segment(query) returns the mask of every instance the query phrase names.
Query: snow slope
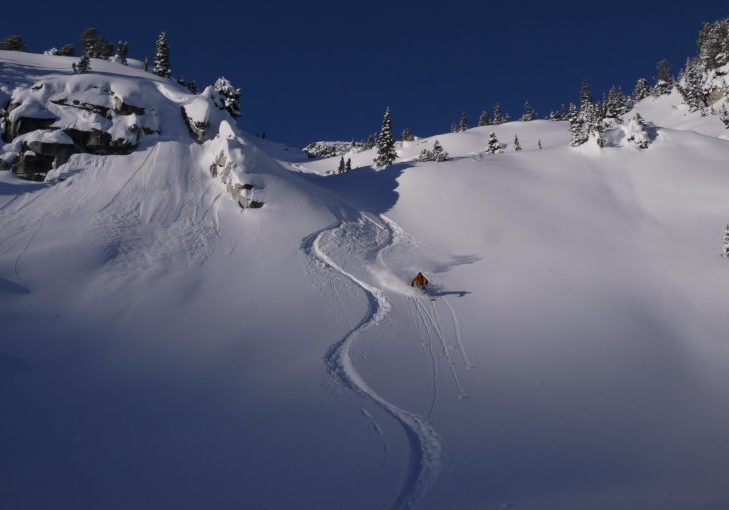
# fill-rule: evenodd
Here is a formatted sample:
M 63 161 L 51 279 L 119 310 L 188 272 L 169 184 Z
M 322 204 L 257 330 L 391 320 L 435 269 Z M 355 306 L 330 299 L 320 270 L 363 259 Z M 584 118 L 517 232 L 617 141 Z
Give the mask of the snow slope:
M 508 123 L 493 128 L 506 147 L 504 154 L 481 156 L 490 128 L 436 136 L 453 160 L 445 163 L 416 163 L 416 158 L 436 137 L 403 143 L 398 164 L 378 172 L 370 167 L 374 151 L 351 154 L 354 172 L 329 177 L 339 158 L 305 162 L 279 145 L 245 136 L 222 119 L 204 145 L 192 141 L 178 108 L 197 100 L 181 89 L 133 68 L 93 62 L 110 82 L 133 82 L 160 92 L 147 96 L 159 113 L 160 131 L 128 156 L 75 155 L 58 172 L 64 182 L 34 184 L 0 172 L 0 430 L 0 498 L 15 510 L 53 506 L 119 508 L 338 508 L 717 509 L 728 505 L 729 322 L 723 290 L 729 287 L 729 268 L 719 252 L 724 224 L 729 221 L 727 157 L 729 149 L 717 118 L 687 114 L 672 98 L 649 99 L 638 105 L 645 118 L 658 126 L 658 137 L 645 152 L 630 146 L 569 149 L 566 124 L 542 121 Z M 22 77 L 64 80 L 64 58 L 0 52 L 2 83 Z M 253 184 L 264 208 L 242 210 L 210 167 L 222 151 L 236 182 Z M 432 280 L 430 297 L 414 291 L 406 282 L 420 269 Z M 515 133 L 525 150 L 515 153 L 509 148 Z

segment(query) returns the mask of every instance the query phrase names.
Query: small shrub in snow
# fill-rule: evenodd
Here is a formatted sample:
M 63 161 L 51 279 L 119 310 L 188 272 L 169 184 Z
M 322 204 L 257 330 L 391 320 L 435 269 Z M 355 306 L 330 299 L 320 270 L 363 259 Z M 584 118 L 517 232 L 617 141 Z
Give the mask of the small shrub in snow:
M 541 150 L 543 149 L 542 143 L 540 138 L 538 141 L 538 149 Z
M 418 160 L 424 162 L 441 162 L 446 161 L 450 159 L 449 155 L 443 148 L 439 141 L 435 139 L 432 150 L 423 149 L 420 154 Z
M 385 167 L 393 163 L 397 156 L 394 146 L 395 142 L 392 132 L 392 123 L 390 110 L 388 106 L 384 115 L 381 130 L 377 142 L 377 156 L 374 160 L 375 165 Z
M 75 72 L 82 73 L 87 73 L 91 71 L 90 59 L 88 55 L 84 54 L 81 58 L 78 63 L 71 64 Z
M 405 141 L 414 141 L 414 137 L 410 129 L 409 128 L 405 128 L 402 133 L 402 140 Z
M 220 96 L 222 103 L 222 107 L 228 111 L 235 119 L 241 115 L 240 106 L 240 102 L 241 90 L 233 86 L 229 80 L 224 77 L 219 77 L 214 84 L 214 89 Z
M 722 256 L 724 257 L 728 257 L 729 259 L 729 225 L 726 225 L 724 237 L 724 241 L 722 251 Z
M 636 113 L 635 115 L 628 123 L 625 127 L 625 131 L 627 136 L 627 140 L 640 149 L 647 149 L 651 141 L 650 136 L 647 129 L 647 125 L 640 114 Z
M 514 140 L 514 148 L 515 152 L 521 151 L 522 149 L 520 142 L 517 135 L 515 133 Z
M 489 138 L 487 146 L 484 152 L 488 154 L 494 154 L 503 152 L 501 145 L 496 136 L 494 132 L 490 132 Z

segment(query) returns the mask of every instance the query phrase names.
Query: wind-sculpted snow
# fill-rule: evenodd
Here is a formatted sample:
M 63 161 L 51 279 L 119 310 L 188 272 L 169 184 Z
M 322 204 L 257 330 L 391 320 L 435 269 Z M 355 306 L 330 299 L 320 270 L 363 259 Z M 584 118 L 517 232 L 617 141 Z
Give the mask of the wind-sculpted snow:
M 354 224 L 344 221 L 337 226 L 321 232 L 305 240 L 303 248 L 324 264 L 359 287 L 366 293 L 368 301 L 368 311 L 358 324 L 338 342 L 331 346 L 324 357 L 328 373 L 343 386 L 374 402 L 402 425 L 410 442 L 411 456 L 408 474 L 395 500 L 390 507 L 394 510 L 413 508 L 425 495 L 438 476 L 441 469 L 441 445 L 437 433 L 426 419 L 399 407 L 383 397 L 364 380 L 354 365 L 351 356 L 352 344 L 365 329 L 376 327 L 391 310 L 391 304 L 381 289 L 367 283 L 339 266 L 326 252 L 327 238 L 333 233 L 345 234 Z M 372 249 L 378 256 L 394 242 L 395 236 L 392 228 L 393 222 L 388 220 L 375 223 L 384 236 L 371 236 Z M 359 222 L 375 222 L 370 217 L 362 215 Z

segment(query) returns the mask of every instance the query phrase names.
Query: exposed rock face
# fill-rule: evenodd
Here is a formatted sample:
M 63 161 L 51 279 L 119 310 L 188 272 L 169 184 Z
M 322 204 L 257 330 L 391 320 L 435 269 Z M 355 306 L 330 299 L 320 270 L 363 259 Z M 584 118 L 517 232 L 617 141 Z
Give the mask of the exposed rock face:
M 47 129 L 51 127 L 58 119 L 54 118 L 42 118 L 20 117 L 13 121 L 9 121 L 6 116 L 5 122 L 6 124 L 6 129 L 3 135 L 3 140 L 6 142 L 10 142 L 15 138 L 21 135 L 38 130 Z
M 212 177 L 219 177 L 222 182 L 226 185 L 226 189 L 243 209 L 263 207 L 264 202 L 255 200 L 251 196 L 255 186 L 249 183 L 235 183 L 231 178 L 232 162 L 228 159 L 222 151 L 210 166 L 210 172 Z
M 137 148 L 141 133 L 150 134 L 156 131 L 145 126 L 141 128 L 135 124 L 128 127 L 130 138 L 114 138 L 111 133 L 98 129 L 83 130 L 69 127 L 60 130 L 52 126 L 60 119 L 52 116 L 38 118 L 21 115 L 14 116 L 10 114 L 23 103 L 16 102 L 8 104 L 4 111 L 3 120 L 5 127 L 2 137 L 6 143 L 11 143 L 19 137 L 30 134 L 32 139 L 22 141 L 17 154 L 4 158 L 3 168 L 10 167 L 19 176 L 27 179 L 43 181 L 50 170 L 67 162 L 72 154 L 85 153 L 100 155 L 121 155 L 130 154 Z M 68 108 L 75 108 L 101 116 L 108 119 L 115 115 L 129 116 L 134 115 L 141 116 L 145 114 L 145 109 L 126 103 L 115 96 L 113 108 L 72 99 L 54 99 L 49 103 Z M 44 140 L 45 134 L 62 133 L 68 136 L 63 142 Z M 6 162 L 13 160 L 12 165 Z
M 207 132 L 210 127 L 210 122 L 195 121 L 187 112 L 184 106 L 182 106 L 181 111 L 182 117 L 192 137 L 198 144 L 202 144 L 208 139 Z

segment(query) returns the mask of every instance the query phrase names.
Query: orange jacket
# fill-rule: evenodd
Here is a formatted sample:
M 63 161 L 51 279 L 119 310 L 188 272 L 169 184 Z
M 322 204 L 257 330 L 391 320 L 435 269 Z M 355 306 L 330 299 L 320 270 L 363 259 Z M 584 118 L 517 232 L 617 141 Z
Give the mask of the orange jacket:
M 428 280 L 423 274 L 419 272 L 411 281 L 411 287 L 415 287 L 416 286 L 423 289 L 429 284 Z

